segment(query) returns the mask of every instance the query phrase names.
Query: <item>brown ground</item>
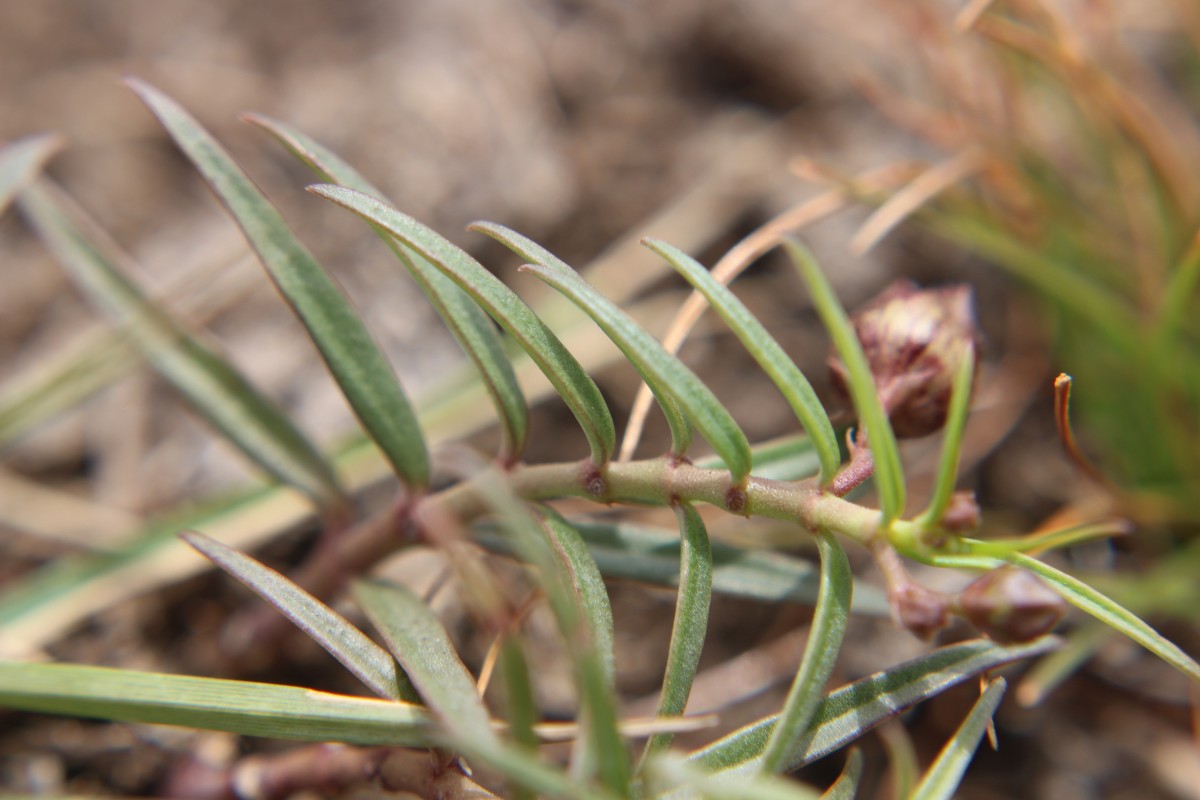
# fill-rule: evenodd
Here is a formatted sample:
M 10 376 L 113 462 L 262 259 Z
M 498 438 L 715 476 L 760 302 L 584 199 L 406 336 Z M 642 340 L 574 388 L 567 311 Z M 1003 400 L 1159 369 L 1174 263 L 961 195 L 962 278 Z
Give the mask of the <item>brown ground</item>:
M 407 211 L 501 266 L 511 265 L 461 229 L 480 216 L 520 229 L 579 266 L 698 187 L 717 201 L 712 211 L 686 213 L 679 243 L 709 263 L 750 227 L 815 190 L 787 174 L 787 157 L 803 153 L 852 171 L 930 152 L 873 113 L 851 80 L 911 55 L 887 22 L 886 4 L 711 0 L 646 2 L 320 2 L 316 0 L 113 2 L 0 0 L 0 141 L 52 129 L 70 140 L 51 170 L 137 259 L 147 287 L 209 288 L 208 310 L 195 313 L 226 351 L 325 445 L 339 441 L 351 424 L 346 408 L 257 266 L 243 258 L 239 236 L 119 77 L 135 74 L 178 98 L 233 151 L 355 299 L 412 394 L 430 389 L 458 359 L 452 344 L 363 227 L 298 190 L 310 178 L 236 116 L 249 109 L 291 122 L 348 158 Z M 1200 768 L 1185 696 L 1176 677 L 1131 647 L 1117 646 L 1040 708 L 1024 709 L 1007 699 L 999 717 L 1001 751 L 981 754 L 961 792 L 969 798 L 1197 798 Z M 1017 530 L 1035 523 L 1074 496 L 1073 474 L 1057 455 L 1046 392 L 1050 366 L 1032 322 L 993 272 L 917 233 L 897 234 L 864 258 L 851 258 L 845 245 L 864 213 L 850 210 L 806 232 L 848 305 L 864 300 L 895 275 L 976 280 L 989 339 L 975 460 L 1000 447 L 971 475 L 992 518 Z M 89 536 L 120 533 L 145 516 L 246 480 L 248 470 L 146 372 L 125 378 L 3 453 L 2 470 L 88 501 Z M 152 795 L 161 792 L 175 755 L 207 746 L 217 760 L 248 744 L 173 731 L 0 714 L 0 791 Z M 211 668 L 210 644 L 245 594 L 210 574 L 105 609 L 48 647 L 56 658 L 200 674 Z M 0 388 L 94 326 L 96 316 L 15 218 L 0 224 Z M 805 611 L 724 600 L 716 604 L 706 667 L 773 642 L 784 657 L 762 681 L 766 693 L 729 713 L 732 725 L 774 708 L 800 647 L 781 638 L 805 622 Z M 670 622 L 671 596 L 623 585 L 615 591 L 621 687 L 631 702 L 654 691 Z M 789 415 L 713 327 L 700 330 L 686 355 L 703 368 L 753 441 L 785 432 Z M 768 261 L 738 289 L 811 375 L 823 375 L 824 340 L 787 271 Z M 857 676 L 921 652 L 925 646 L 887 624 L 856 620 L 840 668 L 842 677 Z M 47 540 L 0 501 L 0 582 L 73 547 Z M 973 692 L 963 688 L 919 709 L 907 720 L 923 764 L 956 725 Z M 565 412 L 548 403 L 535 417 L 531 460 L 578 457 Z M 352 691 L 323 655 L 299 647 L 289 669 L 267 679 Z M 618 366 L 600 374 L 620 426 L 636 385 L 630 370 Z M 861 797 L 888 796 L 881 738 L 864 739 L 869 766 Z M 280 563 L 299 554 L 308 539 L 292 536 L 267 550 Z M 754 137 L 773 124 L 776 150 L 755 156 Z M 807 773 L 815 783 L 828 782 L 841 764 L 837 757 Z M 713 186 L 705 177 L 732 164 L 748 174 Z M 930 446 L 909 451 L 917 475 L 932 463 Z M 546 702 L 562 697 L 547 666 Z M 913 76 L 892 66 L 888 77 L 901 86 Z M 479 658 L 480 643 L 466 641 L 467 658 Z

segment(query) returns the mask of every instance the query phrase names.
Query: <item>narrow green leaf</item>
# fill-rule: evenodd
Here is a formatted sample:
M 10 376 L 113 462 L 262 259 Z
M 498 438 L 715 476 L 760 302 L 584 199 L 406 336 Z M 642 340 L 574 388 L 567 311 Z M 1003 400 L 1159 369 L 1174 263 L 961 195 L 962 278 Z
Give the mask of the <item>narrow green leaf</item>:
M 0 216 L 4 213 L 18 192 L 32 183 L 47 163 L 62 147 L 62 138 L 54 134 L 41 134 L 26 137 L 7 144 L 0 151 Z
M 478 695 L 474 679 L 460 660 L 443 626 L 421 599 L 404 587 L 359 579 L 352 587 L 355 600 L 382 637 L 431 711 L 452 735 L 470 740 L 475 739 L 491 744 L 495 737 L 490 726 L 490 717 Z
M 861 778 L 864 760 L 861 751 L 857 747 L 851 749 L 843 769 L 838 778 L 821 796 L 821 800 L 853 800 L 856 796 L 859 782 Z
M 691 425 L 673 389 L 665 382 L 657 371 L 648 370 L 636 346 L 630 346 L 629 337 L 639 337 L 634 331 L 640 327 L 620 311 L 608 315 L 615 321 L 603 322 L 593 309 L 583 304 L 575 297 L 568 294 L 568 298 L 583 308 L 600 326 L 636 368 L 655 398 L 666 419 L 672 438 L 672 452 L 681 456 L 690 448 L 692 434 Z M 533 241 L 503 226 L 493 223 L 475 222 L 468 229 L 483 233 L 500 242 L 525 260 L 565 276 L 577 277 L 575 270 Z M 599 294 L 593 288 L 589 292 L 597 298 L 593 303 L 598 303 Z M 614 333 L 610 326 L 619 331 L 629 331 L 624 335 Z
M 423 708 L 406 703 L 333 694 L 297 687 L 229 680 L 163 674 L 69 664 L 0 662 L 0 706 L 35 712 L 226 731 L 245 735 L 309 741 L 337 741 L 355 744 L 426 747 L 432 744 L 428 715 Z
M 920 517 L 919 524 L 928 529 L 939 524 L 951 497 L 957 478 L 962 443 L 972 392 L 975 370 L 975 349 L 972 343 L 964 346 L 964 354 L 954 380 L 946 422 L 943 428 L 943 441 L 939 467 L 928 507 Z
M 525 446 L 528 424 L 527 405 L 512 367 L 495 329 L 479 306 L 449 278 L 412 249 L 404 247 L 382 228 L 376 226 L 376 230 L 409 271 L 467 355 L 475 365 L 497 410 L 502 432 L 501 459 L 512 461 L 518 459 Z M 383 194 L 341 158 L 298 130 L 281 122 L 257 115 L 247 115 L 243 118 L 270 133 L 323 180 L 382 198 Z
M 369 222 L 380 226 L 430 262 L 449 277 L 504 328 L 530 356 L 562 397 L 577 418 L 591 446 L 593 462 L 598 465 L 606 464 L 615 449 L 615 430 L 610 412 L 593 380 L 554 334 L 516 294 L 465 252 L 431 230 L 374 197 L 346 188 L 328 185 L 315 185 L 308 190 L 358 214 Z
M 812 726 L 815 715 L 823 700 L 825 687 L 839 653 L 849 615 L 853 579 L 848 560 L 834 534 L 823 530 L 815 535 L 821 561 L 821 578 L 819 594 L 804 655 L 778 720 L 765 746 L 759 769 L 765 774 L 786 771 L 789 756 Z
M 739 485 L 748 477 L 751 467 L 750 447 L 744 433 L 708 387 L 676 357 L 665 350 L 662 345 L 621 310 L 599 294 L 577 274 L 541 264 L 533 264 L 522 267 L 569 298 L 588 314 L 625 355 L 647 382 L 661 396 L 671 396 L 728 466 L 734 484 Z
M 330 509 L 346 502 L 332 467 L 289 418 L 231 365 L 158 309 L 127 277 L 126 256 L 62 193 L 45 184 L 31 186 L 20 194 L 21 208 L 44 242 L 90 299 L 107 312 L 166 380 L 187 399 L 196 410 L 229 438 L 244 454 L 270 474 L 306 494 L 319 505 Z
M 1070 603 L 1132 639 L 1186 675 L 1193 681 L 1200 681 L 1200 664 L 1130 611 L 1081 581 L 1034 558 L 1018 553 L 1012 553 L 1004 558 L 1010 563 L 1027 569 L 1043 578 Z
M 813 717 L 813 723 L 803 738 L 795 744 L 784 761 L 783 770 L 790 771 L 821 758 L 860 736 L 879 723 L 895 716 L 911 706 L 981 673 L 1014 661 L 1043 654 L 1057 646 L 1059 640 L 1054 637 L 1044 637 L 1029 643 L 1004 646 L 983 639 L 941 648 L 918 658 L 851 683 L 826 695 Z M 778 718 L 775 714 L 751 724 L 692 754 L 689 758 L 710 770 L 744 774 L 754 770 Z
M 820 463 L 821 485 L 828 485 L 840 466 L 840 451 L 833 425 L 810 383 L 795 363 L 758 320 L 733 293 L 729 288 L 718 281 L 696 260 L 672 245 L 653 239 L 645 239 L 643 243 L 670 263 L 696 290 L 700 291 L 784 396 L 812 442 Z
M 784 246 L 808 288 L 815 308 L 829 332 L 837 351 L 848 371 L 848 387 L 861 423 L 865 427 L 874 463 L 874 477 L 878 488 L 884 527 L 903 514 L 905 499 L 904 477 L 894 433 L 880 402 L 872 374 L 851 322 L 815 259 L 809 251 L 795 240 L 785 240 Z
M 1004 678 L 996 678 L 990 682 L 960 727 L 943 748 L 912 794 L 913 800 L 951 800 L 1005 692 L 1006 684 Z
M 675 512 L 679 520 L 681 548 L 676 608 L 661 693 L 656 713 L 659 717 L 682 716 L 685 712 L 706 636 L 713 583 L 713 555 L 707 531 L 702 519 L 693 506 L 687 503 L 678 503 Z M 647 741 L 642 760 L 666 749 L 674 738 L 671 734 L 658 734 Z
M 389 652 L 380 647 L 343 617 L 285 577 L 254 559 L 216 540 L 197 532 L 184 532 L 179 535 L 185 541 L 279 610 L 377 694 L 385 698 L 413 703 L 421 702 L 414 689 Z
M 631 523 L 572 520 L 572 524 L 585 540 L 602 573 L 609 578 L 622 578 L 663 586 L 678 587 L 681 552 L 680 536 L 676 531 Z M 811 605 L 816 602 L 820 574 L 811 562 L 775 551 L 748 549 L 718 541 L 711 544 L 714 565 L 713 592 L 765 602 L 791 602 Z M 890 613 L 884 591 L 869 583 L 855 585 L 851 607 L 853 612 L 886 618 Z M 495 552 L 512 554 L 513 548 L 506 538 L 483 526 L 476 535 L 478 543 Z
M 237 221 L 274 282 L 302 321 L 361 424 L 387 457 L 400 478 L 414 492 L 425 487 L 430 476 L 425 443 L 410 404 L 388 362 L 337 285 L 289 231 L 281 215 L 206 130 L 172 100 L 146 83 L 131 78 L 126 81 L 157 117 Z
M 586 726 L 584 759 L 586 764 L 594 764 L 604 784 L 620 794 L 629 791 L 630 769 L 627 748 L 619 730 L 614 680 L 612 611 L 600 571 L 579 534 L 567 521 L 551 509 L 545 508 L 539 510 L 545 532 L 560 563 L 559 572 L 568 580 L 582 612 L 582 618 L 572 631 L 572 623 L 566 618 L 560 622 L 572 653 L 584 707 L 583 715 Z

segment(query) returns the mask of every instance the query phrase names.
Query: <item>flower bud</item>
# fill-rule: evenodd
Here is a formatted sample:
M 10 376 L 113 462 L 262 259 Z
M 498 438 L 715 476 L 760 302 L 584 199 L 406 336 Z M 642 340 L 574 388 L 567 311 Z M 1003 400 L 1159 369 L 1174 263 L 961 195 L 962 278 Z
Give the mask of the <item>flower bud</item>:
M 978 341 L 971 288 L 965 283 L 924 291 L 909 280 L 895 282 L 852 316 L 852 321 L 873 375 L 879 396 L 898 438 L 911 438 L 927 435 L 940 429 L 945 423 L 954 379 L 967 344 L 977 349 Z M 845 393 L 848 377 L 844 364 L 834 355 L 829 361 L 835 386 Z
M 1030 641 L 1051 631 L 1064 614 L 1067 606 L 1063 599 L 1040 579 L 1026 570 L 1010 566 L 995 569 L 972 582 L 959 596 L 957 604 L 959 612 L 979 631 L 996 641 L 1005 643 Z
M 890 589 L 888 593 L 889 604 L 894 621 L 911 632 L 919 638 L 928 641 L 939 631 L 946 626 L 948 619 L 948 602 L 944 595 L 914 582 L 907 581 Z

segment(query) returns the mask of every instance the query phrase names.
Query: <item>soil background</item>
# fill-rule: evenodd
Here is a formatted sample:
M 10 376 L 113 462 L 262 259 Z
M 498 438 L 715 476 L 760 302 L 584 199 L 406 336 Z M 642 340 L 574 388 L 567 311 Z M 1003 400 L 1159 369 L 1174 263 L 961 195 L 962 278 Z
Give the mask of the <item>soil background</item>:
M 922 46 L 895 24 L 905 4 L 866 0 L 660 0 L 653 2 L 534 0 L 323 2 L 316 0 L 114 0 L 110 2 L 0 0 L 0 141 L 56 130 L 67 142 L 49 170 L 132 256 L 140 282 L 198 325 L 323 445 L 334 446 L 351 432 L 354 421 L 305 337 L 246 250 L 238 232 L 120 77 L 136 75 L 178 99 L 231 150 L 352 297 L 414 397 L 433 391 L 463 363 L 452 341 L 386 252 L 358 221 L 302 191 L 312 179 L 265 136 L 237 118 L 249 110 L 291 123 L 348 159 L 405 211 L 468 249 L 516 286 L 515 262 L 463 229 L 472 219 L 492 219 L 532 236 L 575 266 L 637 249 L 611 244 L 682 214 L 690 241 L 676 241 L 707 264 L 768 217 L 821 191 L 788 170 L 794 156 L 812 157 L 849 173 L 937 153 L 878 113 L 856 87 L 881 75 L 901 92 L 918 81 Z M 253 472 L 145 369 L 126 375 L 0 454 L 5 480 L 28 482 L 86 504 L 88 524 L 73 540 L 39 535 L 39 527 L 0 501 L 0 581 L 14 580 L 52 559 L 135 527 L 147 517 L 255 480 Z M 976 285 L 987 363 L 966 486 L 976 488 L 993 525 L 1026 531 L 1082 492 L 1054 437 L 1049 388 L 1057 368 L 1025 300 L 994 271 L 917 231 L 901 229 L 863 257 L 852 256 L 847 243 L 869 212 L 851 207 L 804 231 L 848 307 L 862 302 L 898 276 L 933 284 L 967 279 Z M 1116 644 L 1040 706 L 1024 709 L 1008 698 L 998 717 L 999 752 L 981 752 L 959 793 L 963 798 L 1200 798 L 1200 761 L 1182 681 L 1134 647 Z M 0 712 L 0 791 L 36 794 L 163 795 L 197 752 L 216 763 L 283 746 L 219 736 Z M 98 611 L 46 649 L 57 659 L 195 674 L 219 673 L 213 645 L 233 611 L 254 601 L 227 579 L 208 573 Z M 100 319 L 13 213 L 0 222 L 0 386 L 17 380 L 79 340 L 104 330 Z M 801 651 L 808 610 L 726 600 L 717 601 L 700 685 L 729 728 L 776 708 Z M 630 711 L 651 709 L 670 628 L 673 595 L 627 584 L 613 587 L 620 687 Z M 756 441 L 789 432 L 789 411 L 716 324 L 702 324 L 683 351 Z M 826 339 L 787 265 L 770 256 L 737 283 L 739 293 L 789 349 L 834 408 L 845 409 L 825 379 Z M 839 683 L 922 653 L 928 646 L 882 620 L 855 620 L 835 681 Z M 920 763 L 928 763 L 973 700 L 974 687 L 960 687 L 905 716 Z M 578 458 L 581 441 L 566 410 L 549 400 L 535 411 L 529 461 Z M 350 692 L 355 687 L 324 654 L 296 642 L 283 668 L 257 678 Z M 895 730 L 863 739 L 868 765 L 861 797 L 889 797 L 886 750 L 904 738 Z M 616 363 L 597 374 L 620 427 L 638 384 L 632 369 Z M 548 648 L 539 687 L 545 709 L 569 715 L 568 678 Z M 314 529 L 281 536 L 260 554 L 285 569 L 312 545 Z M 488 643 L 474 639 L 460 607 L 442 591 L 437 600 L 475 667 Z M 935 463 L 937 440 L 908 448 L 917 495 Z M 825 786 L 841 767 L 842 753 L 810 767 L 801 777 Z M 772 531 L 726 521 L 714 533 L 746 542 Z M 681 285 L 662 278 L 633 295 L 680 297 Z M 666 432 L 653 421 L 640 453 L 661 452 Z M 486 451 L 495 432 L 483 431 L 471 441 Z M 923 3 L 931 13 L 952 15 L 949 4 Z M 857 552 L 856 567 L 870 580 L 871 564 Z M 644 262 L 629 258 L 630 282 Z

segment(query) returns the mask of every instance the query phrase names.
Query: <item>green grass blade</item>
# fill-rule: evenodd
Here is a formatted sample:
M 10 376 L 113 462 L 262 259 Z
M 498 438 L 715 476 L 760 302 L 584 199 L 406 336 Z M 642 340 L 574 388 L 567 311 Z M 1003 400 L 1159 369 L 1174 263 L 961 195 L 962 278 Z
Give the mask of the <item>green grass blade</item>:
M 764 773 L 779 773 L 787 768 L 788 756 L 813 724 L 814 716 L 824 697 L 824 690 L 840 650 L 849 614 L 853 580 L 848 560 L 834 534 L 822 531 L 815 535 L 821 561 L 821 576 L 820 589 L 805 652 L 786 701 L 762 755 L 760 769 Z
M 265 471 L 309 496 L 319 505 L 330 509 L 346 502 L 331 465 L 278 407 L 259 392 L 240 372 L 162 312 L 130 281 L 121 265 L 126 257 L 61 193 L 46 185 L 35 185 L 21 193 L 21 208 L 43 241 L 85 293 L 115 321 L 159 372 L 204 417 Z
M 837 779 L 821 796 L 821 800 L 854 800 L 862 774 L 864 760 L 860 749 L 853 747 L 850 751 L 842 771 Z
M 139 80 L 128 79 L 128 84 L 150 108 L 232 214 L 275 283 L 303 323 L 363 427 L 382 450 L 400 478 L 412 491 L 424 488 L 430 476 L 425 442 L 410 404 L 389 363 L 338 286 L 291 233 L 281 215 L 208 132 L 170 98 Z
M 558 573 L 565 577 L 577 598 L 566 598 L 567 602 L 577 602 L 583 616 L 571 631 L 572 621 L 564 618 L 560 623 L 573 654 L 580 692 L 583 699 L 585 729 L 583 763 L 593 765 L 606 786 L 618 793 L 627 793 L 630 780 L 630 768 L 627 748 L 618 728 L 617 707 L 614 680 L 612 611 L 600 571 L 579 534 L 560 515 L 548 508 L 543 508 L 540 515 L 551 546 L 560 564 Z
M 0 662 L 0 706 L 35 712 L 226 731 L 244 735 L 308 741 L 337 741 L 355 744 L 425 747 L 432 743 L 428 714 L 423 708 L 406 703 L 332 694 L 296 687 L 241 681 L 141 672 L 84 665 Z
M 633 523 L 572 520 L 571 525 L 579 531 L 605 577 L 634 580 L 655 585 L 678 587 L 681 552 L 680 536 L 677 531 Z M 749 549 L 718 541 L 711 543 L 713 562 L 713 592 L 771 603 L 786 602 L 815 605 L 819 583 L 819 571 L 811 562 L 775 551 Z M 886 618 L 890 613 L 884 591 L 869 583 L 855 585 L 851 607 L 854 613 Z M 508 554 L 514 552 L 511 543 L 492 529 L 483 527 L 476 535 L 477 542 L 493 551 Z
M 1044 637 L 1031 643 L 1004 646 L 982 639 L 941 648 L 918 658 L 853 682 L 826 695 L 813 717 L 813 723 L 808 732 L 789 752 L 783 766 L 785 770 L 793 770 L 824 756 L 862 735 L 872 727 L 912 706 L 972 677 L 1014 661 L 1043 654 L 1058 645 L 1056 637 Z M 738 770 L 738 775 L 753 770 L 779 717 L 772 716 L 751 724 L 692 754 L 689 758 L 711 770 Z
M 960 727 L 946 744 L 910 796 L 915 800 L 950 800 L 953 796 L 1005 692 L 1006 684 L 1004 678 L 996 678 L 990 682 Z
M 1013 553 L 1004 558 L 1011 563 L 1025 568 L 1036 574 L 1052 586 L 1068 602 L 1125 635 L 1189 677 L 1193 681 L 1200 681 L 1200 664 L 1130 611 L 1081 581 L 1034 558 L 1018 553 Z
M 672 452 L 681 456 L 690 448 L 692 434 L 691 425 L 674 391 L 658 372 L 646 369 L 645 356 L 627 340 L 638 326 L 629 319 L 620 319 L 614 314 L 609 315 L 612 321 L 604 322 L 592 308 L 579 302 L 577 298 L 568 294 L 568 298 L 585 310 L 600 326 L 636 368 L 655 398 L 668 424 L 672 439 Z M 533 241 L 503 226 L 493 223 L 475 222 L 469 228 L 494 238 L 527 261 L 565 276 L 577 277 L 575 270 Z M 630 331 L 625 335 L 615 334 L 612 327 L 619 331 Z M 592 289 L 593 295 L 599 295 Z
M 810 439 L 819 459 L 821 482 L 824 486 L 833 478 L 840 464 L 840 451 L 833 425 L 810 383 L 798 367 L 757 319 L 733 293 L 729 288 L 718 281 L 696 260 L 672 245 L 648 238 L 643 243 L 670 263 L 694 288 L 702 293 L 710 305 L 721 317 L 784 396 Z
M 370 689 L 384 698 L 419 704 L 418 695 L 389 652 L 380 647 L 343 617 L 285 577 L 249 556 L 197 532 L 184 532 L 179 535 L 185 541 L 275 607 L 361 680 Z
M 326 198 L 360 215 L 369 222 L 378 225 L 417 252 L 449 277 L 504 328 L 530 356 L 569 406 L 581 425 L 591 447 L 593 463 L 600 465 L 608 462 L 615 448 L 615 429 L 610 412 L 593 380 L 559 340 L 529 307 L 510 289 L 469 255 L 426 227 L 374 197 L 349 189 L 328 185 L 309 186 L 309 191 Z
M 680 716 L 684 714 L 706 637 L 713 582 L 713 555 L 706 527 L 693 506 L 687 503 L 678 503 L 676 513 L 679 521 L 681 549 L 678 579 L 679 590 L 661 693 L 656 716 Z M 669 734 L 659 734 L 650 738 L 645 745 L 643 760 L 666 749 L 674 737 Z
M 812 254 L 795 240 L 785 240 L 785 248 L 808 288 L 815 308 L 829 332 L 837 351 L 848 371 L 848 387 L 861 423 L 866 429 L 874 463 L 874 478 L 877 483 L 884 526 L 903 514 L 905 499 L 904 477 L 894 433 L 880 402 L 872 374 L 851 322 Z
M 749 476 L 752 455 L 744 433 L 708 387 L 677 358 L 666 351 L 661 344 L 624 312 L 600 295 L 574 272 L 567 273 L 540 263 L 522 267 L 569 298 L 588 314 L 625 355 L 660 396 L 669 396 L 673 399 L 729 467 L 733 483 L 738 486 Z
M 62 139 L 54 134 L 41 134 L 23 138 L 5 145 L 0 151 L 0 216 L 6 211 L 18 192 L 33 182 L 45 165 L 62 148 Z
M 964 346 L 964 354 L 953 383 L 950 403 L 944 428 L 942 448 L 939 465 L 929 505 L 920 517 L 919 524 L 926 528 L 938 525 L 951 497 L 957 478 L 962 442 L 972 391 L 975 372 L 975 349 L 972 343 Z
M 354 598 L 402 666 L 431 712 L 454 737 L 494 744 L 495 737 L 490 726 L 490 717 L 477 692 L 475 681 L 459 658 L 444 627 L 418 596 L 400 586 L 360 580 L 353 584 Z
M 773 775 L 759 775 L 752 778 L 732 781 L 725 776 L 709 774 L 677 755 L 667 753 L 659 755 L 647 764 L 647 772 L 653 780 L 651 788 L 661 792 L 664 787 L 670 787 L 668 796 L 674 800 L 769 800 L 818 800 L 819 793 L 808 786 Z
M 380 227 L 375 228 L 397 255 L 426 295 L 465 353 L 475 365 L 497 411 L 501 426 L 502 439 L 501 456 L 503 460 L 517 460 L 525 447 L 528 424 L 527 403 L 496 331 L 480 307 L 449 278 L 414 251 L 403 247 Z M 281 122 L 257 115 L 246 115 L 244 119 L 267 131 L 323 180 L 382 198 L 383 194 L 341 158 L 300 131 Z

